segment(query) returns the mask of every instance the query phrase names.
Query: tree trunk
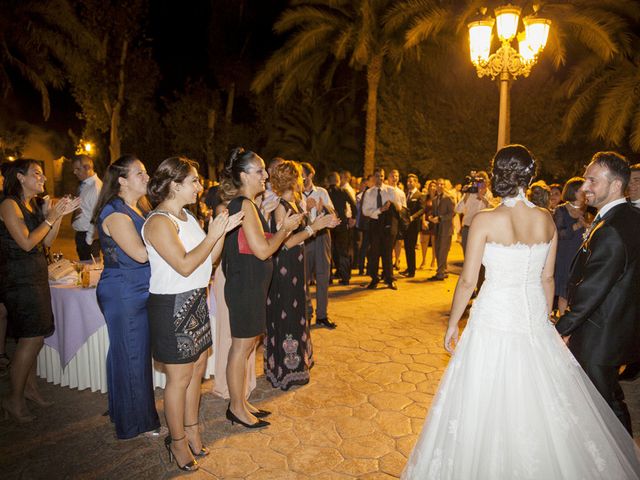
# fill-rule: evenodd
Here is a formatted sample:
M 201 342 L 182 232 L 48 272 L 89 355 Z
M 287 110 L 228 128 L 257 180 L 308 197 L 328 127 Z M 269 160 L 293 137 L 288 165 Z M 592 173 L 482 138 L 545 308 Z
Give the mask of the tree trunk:
M 235 82 L 232 82 L 229 88 L 226 106 L 225 117 L 225 122 L 230 125 L 232 121 L 232 117 L 235 95 Z
M 211 180 L 217 180 L 217 173 L 214 149 L 215 128 L 216 120 L 216 112 L 213 107 L 208 110 L 207 127 L 206 151 L 205 153 L 208 170 L 208 178 Z
M 123 42 L 120 61 L 120 66 L 118 78 L 118 88 L 116 100 L 111 111 L 110 134 L 110 142 L 109 146 L 110 156 L 110 163 L 112 163 L 121 156 L 121 143 L 120 134 L 121 112 L 124 103 L 125 83 L 125 68 L 127 56 L 128 44 L 128 40 L 125 38 Z
M 377 53 L 373 57 L 367 67 L 367 86 L 368 92 L 366 118 L 365 149 L 364 164 L 363 172 L 364 178 L 373 173 L 375 165 L 377 110 L 378 89 L 382 71 L 382 67 L 383 57 L 381 53 Z

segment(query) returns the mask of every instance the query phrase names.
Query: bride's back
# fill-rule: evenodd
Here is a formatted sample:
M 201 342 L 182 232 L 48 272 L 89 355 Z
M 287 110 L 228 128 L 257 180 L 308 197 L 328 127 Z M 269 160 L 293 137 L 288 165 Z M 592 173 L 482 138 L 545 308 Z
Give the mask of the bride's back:
M 490 228 L 487 237 L 487 242 L 508 245 L 520 244 L 531 245 L 550 242 L 553 237 L 555 230 L 553 221 L 548 211 L 540 208 L 527 206 L 523 201 L 518 201 L 511 207 L 501 205 L 490 212 L 486 212 L 486 221 Z

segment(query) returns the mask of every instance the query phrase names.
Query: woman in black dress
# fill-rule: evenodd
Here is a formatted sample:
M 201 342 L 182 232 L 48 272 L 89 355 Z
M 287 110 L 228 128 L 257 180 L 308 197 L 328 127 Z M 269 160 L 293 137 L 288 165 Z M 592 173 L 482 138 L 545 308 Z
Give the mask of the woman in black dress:
M 305 284 L 304 241 L 322 229 L 334 227 L 340 222 L 335 215 L 320 215 L 310 226 L 299 225 L 287 239 L 274 257 L 274 271 L 267 304 L 267 334 L 265 338 L 264 363 L 265 374 L 273 387 L 287 390 L 294 385 L 302 385 L 308 383 L 313 360 L 309 324 L 306 317 Z M 302 212 L 299 203 L 303 187 L 302 178 L 302 168 L 294 161 L 284 161 L 274 168 L 270 180 L 273 190 L 280 198 L 280 203 L 274 213 L 276 223 L 280 223 L 288 212 L 296 214 Z
M 244 220 L 241 227 L 229 233 L 225 239 L 222 261 L 223 269 L 226 277 L 225 296 L 229 311 L 229 318 L 232 340 L 226 371 L 230 400 L 226 415 L 229 420 L 249 428 L 266 427 L 270 423 L 258 418 L 269 414 L 251 405 L 245 397 L 245 388 L 247 360 L 265 329 L 266 321 L 266 301 L 273 270 L 272 256 L 301 221 L 304 215 L 288 212 L 283 219 L 277 232 L 268 238 L 264 235 L 269 228 L 254 201 L 264 190 L 268 176 L 263 159 L 253 152 L 238 148 L 232 152 L 222 175 L 221 187 L 223 200 L 229 200 L 228 209 L 230 216 L 240 211 L 244 211 Z
M 5 198 L 0 205 L 0 273 L 4 286 L 4 300 L 8 313 L 8 335 L 17 339 L 17 345 L 10 371 L 11 383 L 11 394 L 2 401 L 2 408 L 20 422 L 28 422 L 36 418 L 29 413 L 25 399 L 30 400 L 41 406 L 51 405 L 40 394 L 37 388 L 35 372 L 35 360 L 43 344 L 44 337 L 53 334 L 54 326 L 48 278 L 47 262 L 44 247 L 49 247 L 57 235 L 62 217 L 79 207 L 79 199 L 62 198 L 45 215 L 35 200 L 36 196 L 44 191 L 45 177 L 40 163 L 34 160 L 21 159 L 15 161 L 6 172 L 4 188 Z

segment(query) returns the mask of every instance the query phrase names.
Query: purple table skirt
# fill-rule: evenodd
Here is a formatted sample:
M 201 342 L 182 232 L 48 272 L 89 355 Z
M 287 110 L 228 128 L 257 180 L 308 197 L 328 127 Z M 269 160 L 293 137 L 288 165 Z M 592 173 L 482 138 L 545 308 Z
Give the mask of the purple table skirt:
M 49 337 L 45 338 L 44 343 L 58 351 L 63 369 L 67 365 L 87 339 L 105 324 L 105 320 L 98 306 L 95 287 L 84 289 L 68 285 L 51 285 L 51 291 L 52 307 L 55 320 L 55 333 Z

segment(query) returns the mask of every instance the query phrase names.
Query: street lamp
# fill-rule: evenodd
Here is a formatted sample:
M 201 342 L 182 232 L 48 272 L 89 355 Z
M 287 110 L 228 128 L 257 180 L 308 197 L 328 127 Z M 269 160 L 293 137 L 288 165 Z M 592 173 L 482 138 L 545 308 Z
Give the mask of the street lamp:
M 537 16 L 537 7 L 534 7 L 534 14 L 523 19 L 525 30 L 518 34 L 518 28 L 521 11 L 519 7 L 510 4 L 495 9 L 495 19 L 488 18 L 468 23 L 471 59 L 476 68 L 478 77 L 490 76 L 492 80 L 498 77 L 500 82 L 500 101 L 497 149 L 509 143 L 510 131 L 510 82 L 520 76 L 527 77 L 547 42 L 551 21 Z M 495 53 L 491 54 L 491 46 L 492 34 L 494 23 L 501 45 Z M 517 51 L 510 45 L 517 35 L 519 46 Z
M 92 142 L 82 139 L 81 139 L 77 147 L 76 148 L 76 154 L 80 155 L 81 154 L 87 155 L 88 156 L 92 156 L 94 152 L 94 145 Z

